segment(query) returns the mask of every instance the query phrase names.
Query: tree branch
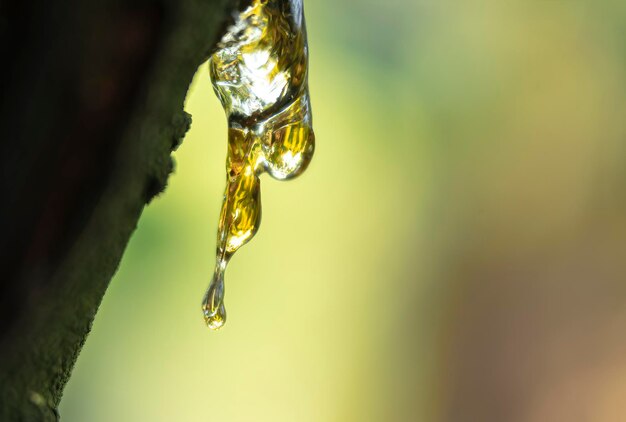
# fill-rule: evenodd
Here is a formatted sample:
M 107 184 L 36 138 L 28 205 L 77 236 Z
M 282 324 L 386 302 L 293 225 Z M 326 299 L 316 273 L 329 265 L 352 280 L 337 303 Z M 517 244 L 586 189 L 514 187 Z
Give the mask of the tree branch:
M 173 166 L 170 154 L 180 142 L 190 125 L 190 116 L 183 112 L 184 97 L 197 67 L 205 61 L 235 11 L 242 9 L 246 1 L 218 0 L 71 1 L 56 3 L 39 1 L 0 5 L 0 52 L 5 62 L 1 71 L 0 132 L 2 136 L 0 195 L 2 202 L 0 218 L 0 420 L 58 420 L 57 406 L 78 354 L 92 325 L 93 318 L 146 202 L 162 191 Z

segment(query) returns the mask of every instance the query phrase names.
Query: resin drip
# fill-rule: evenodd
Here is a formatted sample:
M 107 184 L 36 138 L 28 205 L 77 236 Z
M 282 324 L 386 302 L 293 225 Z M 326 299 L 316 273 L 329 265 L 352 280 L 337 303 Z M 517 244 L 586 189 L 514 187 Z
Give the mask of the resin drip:
M 251 6 L 239 15 L 235 23 L 222 39 L 210 60 L 210 73 L 214 89 L 224 108 L 228 119 L 228 152 L 226 164 L 227 176 L 225 193 L 218 228 L 216 265 L 214 275 L 203 302 L 203 312 L 209 329 L 218 329 L 225 323 L 226 315 L 224 304 L 224 273 L 231 256 L 254 236 L 259 227 L 261 216 L 260 187 L 260 175 L 267 171 L 274 179 L 283 180 L 295 177 L 305 171 L 315 150 L 307 82 L 308 52 L 302 0 L 253 0 Z

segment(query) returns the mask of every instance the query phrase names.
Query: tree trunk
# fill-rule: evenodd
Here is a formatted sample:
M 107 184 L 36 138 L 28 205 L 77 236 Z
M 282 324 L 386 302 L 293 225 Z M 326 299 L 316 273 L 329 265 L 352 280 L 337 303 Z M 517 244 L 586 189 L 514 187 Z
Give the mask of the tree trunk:
M 62 392 L 100 303 L 145 204 L 163 190 L 173 166 L 170 152 L 176 148 L 190 125 L 191 117 L 182 111 L 186 92 L 197 67 L 207 59 L 222 31 L 246 2 L 241 0 L 104 0 L 49 2 L 38 0 L 31 2 L 3 2 L 0 6 L 1 89 L 0 122 L 2 141 L 0 189 L 0 274 L 0 421 L 58 420 L 57 408 Z

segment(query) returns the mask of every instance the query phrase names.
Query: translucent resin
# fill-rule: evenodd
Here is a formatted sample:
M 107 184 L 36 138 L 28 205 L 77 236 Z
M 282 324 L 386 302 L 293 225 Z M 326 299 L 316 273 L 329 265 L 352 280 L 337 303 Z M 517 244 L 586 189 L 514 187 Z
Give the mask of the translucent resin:
M 227 177 L 223 203 L 218 228 L 216 262 L 213 278 L 204 298 L 203 305 L 204 318 L 210 329 L 219 329 L 225 323 L 226 315 L 224 304 L 224 273 L 231 256 L 255 235 L 261 221 L 260 175 L 266 172 L 275 179 L 286 180 L 301 174 L 309 164 L 314 151 L 314 138 L 307 82 L 308 58 L 306 31 L 301 0 L 253 0 L 251 6 L 241 13 L 233 26 L 228 29 L 210 60 L 210 73 L 214 89 L 224 108 L 228 119 L 228 153 L 226 163 Z

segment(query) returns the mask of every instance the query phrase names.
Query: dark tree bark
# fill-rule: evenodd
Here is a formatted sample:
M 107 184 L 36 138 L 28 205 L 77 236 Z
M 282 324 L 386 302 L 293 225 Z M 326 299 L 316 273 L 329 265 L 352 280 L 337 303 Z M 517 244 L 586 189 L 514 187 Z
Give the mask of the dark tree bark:
M 77 356 L 90 329 L 95 313 L 146 202 L 163 190 L 173 166 L 170 153 L 176 148 L 190 125 L 190 116 L 183 112 L 183 101 L 197 67 L 207 59 L 219 36 L 236 11 L 244 6 L 246 1 L 234 0 L 72 0 L 52 3 L 40 1 L 0 3 L 0 52 L 3 64 L 0 73 L 0 133 L 2 137 L 0 197 L 0 421 L 28 420 L 58 420 L 57 406 Z

